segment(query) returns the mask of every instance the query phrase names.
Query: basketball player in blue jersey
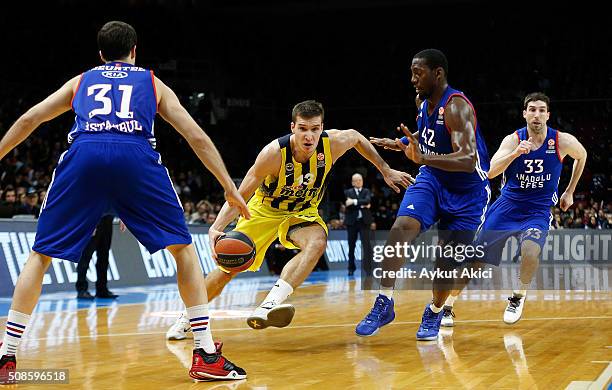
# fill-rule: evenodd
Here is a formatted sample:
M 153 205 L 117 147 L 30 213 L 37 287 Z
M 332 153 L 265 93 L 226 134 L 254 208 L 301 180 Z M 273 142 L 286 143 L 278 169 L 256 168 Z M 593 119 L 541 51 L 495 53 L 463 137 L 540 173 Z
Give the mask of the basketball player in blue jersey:
M 520 289 L 513 291 L 502 319 L 508 324 L 516 323 L 521 317 L 526 298 L 526 291 L 539 264 L 539 256 L 545 243 L 552 217 L 550 208 L 558 203 L 564 212 L 573 204 L 573 194 L 586 163 L 587 153 L 582 144 L 572 135 L 548 127 L 550 99 L 544 94 L 536 92 L 525 96 L 523 107 L 523 116 L 526 121 L 526 126 L 505 137 L 499 149 L 492 158 L 488 177 L 493 178 L 503 173 L 502 195 L 495 201 L 487 212 L 485 221 L 478 236 L 478 242 L 485 244 L 486 264 L 500 265 L 502 251 L 509 237 L 518 236 L 520 243 L 521 262 L 520 271 Z M 568 186 L 559 199 L 557 191 L 564 158 L 567 154 L 574 159 L 572 175 Z M 444 306 L 443 326 L 454 326 L 453 305 L 461 290 L 457 289 L 452 292 Z
M 184 220 L 182 208 L 160 156 L 152 147 L 154 118 L 157 113 L 174 127 L 187 141 L 203 163 L 223 186 L 227 202 L 239 209 L 246 218 L 250 216 L 245 202 L 232 181 L 214 144 L 182 106 L 174 92 L 149 71 L 135 65 L 137 35 L 135 30 L 126 23 L 114 21 L 104 25 L 98 33 L 97 39 L 101 58 L 104 63 L 72 79 L 40 103 L 31 108 L 16 121 L 0 142 L 0 159 L 18 145 L 40 125 L 71 109 L 76 113 L 75 125 L 69 135 L 70 148 L 61 155 L 42 207 L 32 251 L 20 275 L 16 285 L 0 352 L 0 373 L 4 378 L 17 367 L 15 355 L 41 291 L 43 277 L 54 257 L 77 262 L 101 216 L 109 210 L 113 209 L 133 234 L 152 253 L 167 247 L 176 260 L 178 288 L 186 307 L 195 334 L 192 367 L 189 374 L 194 380 L 228 379 L 244 379 L 246 372 L 221 356 L 221 343 L 214 343 L 210 331 L 206 289 L 196 253 Z
M 373 138 L 370 142 L 388 149 L 403 151 L 410 160 L 421 166 L 415 184 L 407 189 L 386 244 L 390 247 L 410 243 L 423 231 L 428 230 L 436 221 L 440 230 L 448 232 L 443 239 L 446 243 L 464 244 L 471 243 L 477 230 L 483 221 L 490 195 L 487 173 L 489 163 L 486 147 L 481 134 L 473 106 L 463 93 L 450 87 L 447 82 L 448 64 L 445 54 L 435 49 L 427 49 L 416 54 L 411 63 L 412 81 L 418 95 L 417 133 L 412 135 L 403 124 L 399 128 L 405 133 L 405 138 L 393 140 Z M 393 294 L 396 279 L 389 276 L 389 271 L 398 271 L 406 260 L 397 253 L 382 262 L 383 275 L 380 291 L 371 310 L 355 329 L 358 336 L 372 336 L 395 318 Z M 448 280 L 435 279 L 433 285 L 433 301 L 425 307 L 421 324 L 416 334 L 417 340 L 436 340 L 439 331 L 443 305 L 451 289 L 447 286 Z M 445 269 L 456 267 L 453 259 L 438 258 L 435 263 L 436 268 Z

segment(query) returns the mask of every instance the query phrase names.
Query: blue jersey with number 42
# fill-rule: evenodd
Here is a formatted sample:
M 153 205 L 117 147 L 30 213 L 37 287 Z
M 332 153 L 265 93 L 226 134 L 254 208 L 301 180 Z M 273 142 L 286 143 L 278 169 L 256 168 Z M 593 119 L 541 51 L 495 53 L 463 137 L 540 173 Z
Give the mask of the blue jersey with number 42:
M 443 155 L 454 153 L 451 140 L 451 131 L 445 123 L 445 109 L 451 98 L 458 96 L 464 99 L 468 104 L 472 105 L 468 98 L 461 92 L 448 86 L 444 92 L 439 102 L 433 109 L 429 116 L 429 103 L 426 99 L 420 107 L 417 119 L 417 126 L 419 133 L 419 146 L 423 154 Z M 482 188 L 488 184 L 487 173 L 489 169 L 489 160 L 486 145 L 481 134 L 479 123 L 476 118 L 476 114 L 474 109 L 474 119 L 475 123 L 474 136 L 476 143 L 476 164 L 475 169 L 472 173 L 458 172 L 451 172 L 429 166 L 422 166 L 419 172 L 426 172 L 436 177 L 437 180 L 449 190 L 462 192 Z
M 143 68 L 126 63 L 118 62 L 110 62 L 85 72 L 82 75 L 73 98 L 72 107 L 76 115 L 75 123 L 68 136 L 69 143 L 79 136 L 104 132 L 125 135 L 129 137 L 142 137 L 149 140 L 154 146 L 154 120 L 157 110 L 157 102 L 153 72 Z

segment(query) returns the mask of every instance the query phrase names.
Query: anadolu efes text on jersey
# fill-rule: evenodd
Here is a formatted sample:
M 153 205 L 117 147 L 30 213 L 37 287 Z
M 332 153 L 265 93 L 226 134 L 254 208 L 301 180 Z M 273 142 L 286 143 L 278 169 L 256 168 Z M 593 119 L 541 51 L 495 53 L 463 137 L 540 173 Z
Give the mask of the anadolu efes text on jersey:
M 78 136 L 103 132 L 108 132 L 141 137 L 148 139 L 154 145 L 154 120 L 157 110 L 157 100 L 153 72 L 143 68 L 129 64 L 115 61 L 91 69 L 82 74 L 72 101 L 72 107 L 76 115 L 75 123 L 68 136 L 69 144 Z
M 422 166 L 419 171 L 434 175 L 441 184 L 448 189 L 461 192 L 483 187 L 488 184 L 487 173 L 489 169 L 489 159 L 487 149 L 479 127 L 474 108 L 468 98 L 461 92 L 449 86 L 444 92 L 439 102 L 433 110 L 431 115 L 428 115 L 428 103 L 426 99 L 421 105 L 417 119 L 417 126 L 419 133 L 419 144 L 421 153 L 431 155 L 446 155 L 454 152 L 451 140 L 451 130 L 447 126 L 444 118 L 446 107 L 451 98 L 459 97 L 465 100 L 474 110 L 475 128 L 475 137 L 477 148 L 477 158 L 475 170 L 471 173 L 461 172 L 451 172 L 428 166 Z
M 546 137 L 542 145 L 538 149 L 519 156 L 510 164 L 504 173 L 502 187 L 502 195 L 514 201 L 537 206 L 549 207 L 558 203 L 558 185 L 563 165 L 560 155 L 558 141 L 558 131 L 548 127 Z M 528 139 L 529 135 L 526 127 L 515 132 L 519 142 Z

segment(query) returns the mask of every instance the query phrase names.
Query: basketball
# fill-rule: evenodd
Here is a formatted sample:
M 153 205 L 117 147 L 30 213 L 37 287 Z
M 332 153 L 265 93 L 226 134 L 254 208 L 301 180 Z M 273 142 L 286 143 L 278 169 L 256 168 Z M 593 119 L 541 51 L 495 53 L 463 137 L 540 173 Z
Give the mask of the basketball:
M 215 246 L 215 250 L 217 254 L 217 263 L 224 268 L 230 271 L 240 272 L 249 268 L 254 262 L 256 252 L 254 243 L 246 234 L 236 231 L 230 231 L 216 240 Z

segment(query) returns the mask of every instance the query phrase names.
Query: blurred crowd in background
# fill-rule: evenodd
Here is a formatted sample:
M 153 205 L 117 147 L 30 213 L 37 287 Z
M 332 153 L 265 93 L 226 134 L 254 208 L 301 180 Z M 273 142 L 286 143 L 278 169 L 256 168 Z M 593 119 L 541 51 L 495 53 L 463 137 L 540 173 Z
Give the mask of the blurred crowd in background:
M 233 6 L 231 1 L 213 7 L 189 1 L 132 1 L 116 10 L 124 20 L 133 24 L 139 35 L 137 63 L 150 69 L 176 91 L 184 105 L 217 145 L 233 177 L 238 184 L 264 145 L 289 132 L 291 106 L 302 100 L 317 99 L 326 106 L 325 128 L 355 128 L 367 136 L 396 138 L 396 127 L 401 121 L 414 128 L 414 90 L 410 83 L 410 60 L 417 51 L 434 45 L 445 52 L 449 60 L 449 83 L 464 92 L 473 101 L 491 157 L 505 135 L 523 126 L 522 99 L 527 93 L 539 90 L 548 94 L 552 100 L 550 126 L 574 134 L 589 151 L 587 166 L 574 196 L 575 204 L 568 212 L 553 208 L 553 228 L 610 229 L 612 218 L 610 200 L 612 152 L 609 117 L 612 112 L 612 63 L 609 51 L 600 50 L 612 40 L 609 31 L 600 31 L 595 19 L 604 16 L 591 14 L 588 23 L 576 23 L 578 10 L 541 20 L 538 29 L 527 28 L 522 9 L 509 7 L 502 19 L 486 12 L 476 15 L 466 6 L 445 4 L 445 13 L 437 13 L 438 23 L 449 26 L 462 19 L 461 32 L 452 41 L 444 29 L 428 31 L 428 36 L 413 40 L 405 31 L 407 14 L 426 14 L 437 10 L 433 5 L 389 1 L 379 6 L 364 2 L 334 7 L 333 2 L 314 5 L 297 2 L 285 7 L 261 3 L 257 7 Z M 20 59 L 19 67 L 7 62 L 0 63 L 0 136 L 23 112 L 75 75 L 98 64 L 95 34 L 106 18 L 93 10 L 94 4 L 66 0 L 54 5 L 65 20 L 47 20 L 41 11 L 26 25 L 14 20 L 7 14 L 0 15 L 0 33 L 23 38 L 5 42 L 5 51 Z M 74 120 L 70 113 L 45 124 L 0 162 L 0 218 L 10 218 L 16 215 L 38 216 L 60 154 L 67 149 L 66 135 Z M 223 203 L 223 192 L 212 176 L 204 169 L 185 141 L 160 118 L 155 126 L 158 147 L 184 208 L 187 223 L 209 224 L 214 221 Z M 349 187 L 352 173 L 360 172 L 372 194 L 373 229 L 390 229 L 403 194 L 394 194 L 371 164 L 352 151 L 337 162 L 320 210 L 331 229 L 344 229 L 344 189 Z M 379 151 L 392 167 L 417 175 L 417 167 L 398 152 Z M 305 19 L 316 15 L 316 24 L 329 28 L 285 28 L 287 20 Z M 571 175 L 572 161 L 567 157 L 559 189 L 562 194 Z M 164 26 L 141 23 L 163 12 Z M 382 28 L 369 28 L 369 21 L 378 16 L 388 21 Z M 424 30 L 429 20 L 411 19 L 414 31 Z M 493 200 L 499 193 L 499 178 L 492 180 Z M 77 17 L 87 11 L 91 18 Z

